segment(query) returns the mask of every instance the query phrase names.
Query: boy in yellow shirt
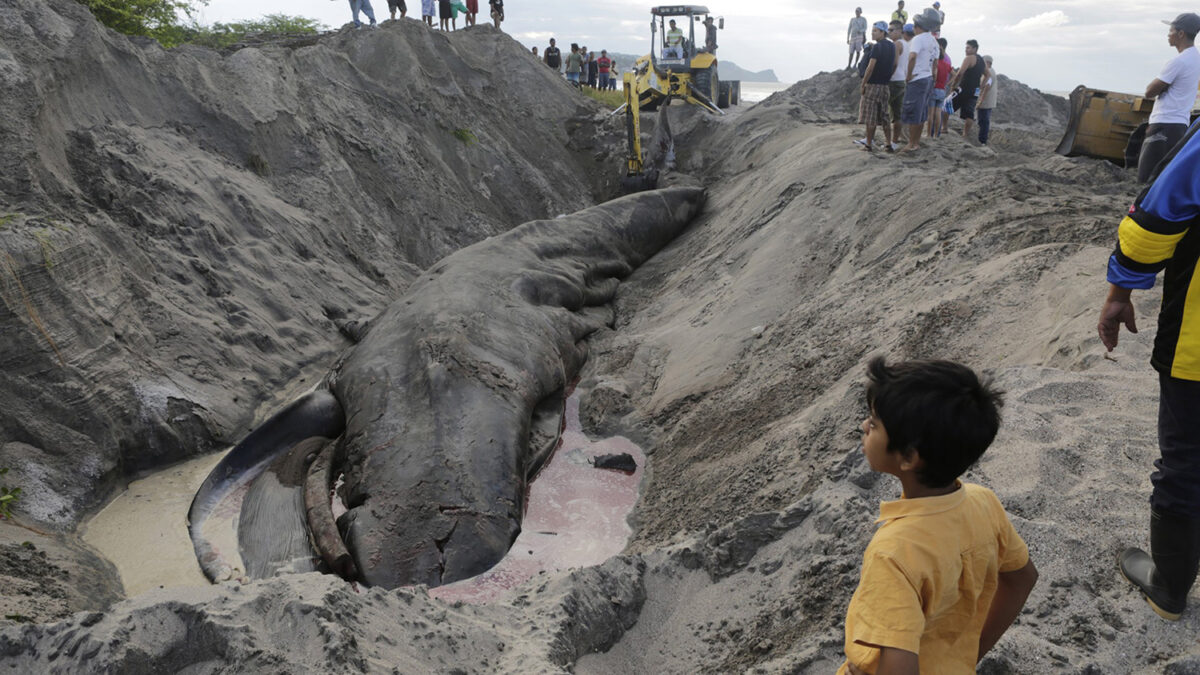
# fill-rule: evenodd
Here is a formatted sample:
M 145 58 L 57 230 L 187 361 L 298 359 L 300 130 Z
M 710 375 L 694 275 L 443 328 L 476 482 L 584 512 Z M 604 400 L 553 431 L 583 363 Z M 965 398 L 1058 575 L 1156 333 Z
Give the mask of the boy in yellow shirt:
M 838 675 L 881 674 L 974 673 L 978 662 L 1017 617 L 1037 579 L 1037 571 L 997 497 L 989 489 L 957 480 L 991 444 L 999 427 L 1002 395 L 967 367 L 949 361 L 910 361 L 888 366 L 882 357 L 868 364 L 870 416 L 862 423 L 864 452 L 872 470 L 897 476 L 903 489 L 900 500 L 881 503 L 880 526 L 865 551 L 860 581 L 847 610 L 845 633 L 845 660 Z

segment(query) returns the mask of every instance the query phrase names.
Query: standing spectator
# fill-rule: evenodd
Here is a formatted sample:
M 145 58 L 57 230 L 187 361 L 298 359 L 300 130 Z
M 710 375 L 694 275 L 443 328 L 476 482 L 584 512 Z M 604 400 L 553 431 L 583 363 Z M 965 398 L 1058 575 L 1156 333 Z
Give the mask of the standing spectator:
M 895 45 L 894 69 L 889 82 L 889 102 L 890 118 L 892 122 L 892 141 L 889 146 L 893 151 L 898 149 L 902 131 L 901 112 L 905 93 L 909 44 L 904 26 L 894 19 L 889 25 L 889 36 Z
M 990 135 L 991 114 L 996 104 L 998 85 L 997 76 L 992 67 L 992 57 L 985 55 L 983 59 L 986 65 L 977 112 L 978 113 L 979 141 L 982 145 L 987 145 Z
M 893 21 L 899 21 L 902 26 L 908 23 L 908 13 L 904 10 L 905 4 L 904 0 L 899 0 L 897 8 L 892 14 L 891 19 Z
M 361 28 L 362 24 L 359 18 L 360 11 L 368 17 L 371 26 L 376 26 L 376 20 L 370 0 L 349 0 L 350 8 L 352 12 L 352 19 L 356 28 Z
M 717 47 L 717 29 L 711 16 L 706 16 L 703 24 L 705 28 L 705 44 L 704 51 L 711 54 L 715 54 Z
M 538 48 L 537 46 L 533 46 L 531 51 L 532 55 L 534 58 L 538 58 Z
M 504 11 L 503 0 L 489 0 L 491 18 L 492 18 L 496 29 L 500 28 L 501 23 L 504 19 Z
M 478 4 L 478 0 L 466 0 L 466 11 L 465 26 L 473 26 L 477 24 Z
M 595 89 L 597 85 L 599 70 L 598 62 L 594 53 L 595 52 L 588 52 L 588 64 L 587 85 L 591 88 Z
M 920 148 L 920 140 L 929 111 L 929 102 L 933 91 L 935 69 L 939 51 L 937 42 L 930 31 L 937 27 L 938 16 L 935 9 L 927 9 L 914 17 L 914 36 L 911 41 L 906 74 L 906 89 L 902 109 L 902 122 L 908 126 L 908 144 L 901 152 L 912 152 Z
M 559 74 L 561 71 L 561 58 L 560 49 L 556 47 L 556 42 L 555 38 L 550 38 L 549 45 L 544 51 L 544 60 L 545 64 L 553 69 Z
M 929 138 L 940 137 L 944 127 L 944 123 L 947 117 L 943 109 L 946 96 L 946 88 L 952 68 L 952 63 L 949 56 L 945 50 L 948 44 L 944 38 L 936 38 L 939 46 L 939 56 L 936 66 L 937 70 L 935 77 L 933 95 L 930 106 L 929 119 Z
M 450 22 L 452 14 L 451 0 L 438 0 L 439 12 L 439 17 L 440 21 L 439 26 L 442 31 L 450 31 Z
M 617 65 L 614 60 L 611 66 L 611 70 L 609 82 L 609 89 L 615 91 L 617 88 L 617 84 L 619 77 L 618 69 Z
M 965 57 L 948 88 L 950 90 L 958 89 L 960 90 L 953 100 L 953 108 L 959 112 L 964 123 L 963 138 L 968 139 L 972 123 L 975 118 L 975 111 L 979 93 L 981 80 L 987 64 L 978 56 L 978 41 L 971 39 L 966 42 Z
M 862 58 L 867 28 L 867 20 L 862 15 L 862 9 L 859 7 L 855 9 L 855 15 L 849 22 L 847 37 L 847 44 L 849 45 L 848 70 L 852 69 L 857 65 L 859 58 Z
M 578 86 L 583 63 L 578 44 L 572 43 L 571 48 L 571 52 L 566 59 L 566 77 L 568 81 Z
M 610 73 L 612 65 L 612 61 L 608 58 L 606 50 L 602 50 L 601 55 L 597 61 L 599 89 L 604 90 L 609 89 L 610 77 Z
M 1195 279 L 1200 278 L 1200 137 L 1195 126 L 1163 161 L 1162 169 L 1143 190 L 1119 224 L 1116 250 L 1108 260 L 1107 279 L 1110 285 L 1097 327 L 1100 339 L 1110 353 L 1117 345 L 1121 323 L 1132 333 L 1137 333 L 1131 290 L 1153 288 L 1158 273 L 1165 270 L 1157 331 L 1150 363 L 1158 371 L 1159 391 L 1158 438 L 1160 457 L 1154 463 L 1150 501 L 1150 553 L 1132 547 L 1120 554 L 1119 567 L 1126 578 L 1139 589 L 1156 613 L 1168 620 L 1179 620 L 1200 564 L 1200 414 L 1200 304 Z
M 407 8 L 405 0 L 388 0 L 388 4 L 390 16 L 390 19 L 394 21 L 396 18 L 396 12 L 399 11 L 401 19 L 405 17 L 407 12 Z
M 1019 615 L 1039 575 L 1024 543 L 995 494 L 986 487 L 958 480 L 990 446 L 999 428 L 1002 394 L 964 365 L 947 361 L 908 361 L 889 366 L 880 356 L 868 362 L 867 404 L 871 414 L 862 422 L 862 452 L 872 471 L 890 474 L 900 479 L 901 499 L 881 502 L 879 524 L 864 552 L 859 584 L 846 611 L 844 646 L 846 658 L 836 675 L 944 673 L 959 675 L 972 672 Z
M 892 131 L 888 118 L 889 84 L 896 54 L 893 43 L 887 39 L 887 23 L 880 21 L 873 25 L 872 36 L 874 42 L 862 81 L 859 120 L 866 128 L 864 150 L 873 151 L 874 137 L 877 125 L 883 124 L 887 152 L 892 152 Z
M 1145 98 L 1155 98 L 1138 161 L 1138 182 L 1143 183 L 1149 180 L 1154 171 L 1161 161 L 1183 136 L 1187 130 L 1200 79 L 1200 55 L 1194 47 L 1195 38 L 1200 29 L 1200 15 L 1185 12 L 1169 23 L 1168 44 L 1177 49 L 1178 54 L 1167 63 L 1158 77 L 1147 86 Z
M 422 0 L 422 18 L 426 25 L 432 28 L 433 26 L 433 18 L 435 10 L 435 0 Z
M 940 27 L 944 25 L 945 19 L 945 12 L 941 10 L 940 2 L 935 1 L 932 6 L 937 12 L 939 16 L 939 29 L 933 31 L 935 38 L 940 38 Z

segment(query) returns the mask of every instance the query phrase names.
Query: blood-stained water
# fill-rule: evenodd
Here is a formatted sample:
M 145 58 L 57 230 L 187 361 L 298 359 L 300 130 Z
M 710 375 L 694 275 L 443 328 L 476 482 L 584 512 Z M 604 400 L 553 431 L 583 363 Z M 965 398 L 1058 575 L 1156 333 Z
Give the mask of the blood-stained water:
M 430 595 L 442 599 L 481 603 L 493 600 L 537 575 L 599 564 L 623 550 L 632 532 L 627 520 L 636 503 L 644 471 L 645 455 L 640 448 L 622 436 L 592 441 L 580 430 L 578 394 L 572 394 L 566 401 L 565 428 L 558 448 L 530 486 L 522 530 L 506 557 L 484 574 L 430 590 Z M 590 461 L 599 455 L 629 453 L 638 466 L 633 474 L 593 468 Z

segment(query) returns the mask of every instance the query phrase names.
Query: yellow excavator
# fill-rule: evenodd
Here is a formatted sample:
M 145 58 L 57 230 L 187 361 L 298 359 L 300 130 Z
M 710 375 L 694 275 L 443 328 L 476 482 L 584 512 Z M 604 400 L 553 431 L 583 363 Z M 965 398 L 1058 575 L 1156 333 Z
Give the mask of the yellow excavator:
M 724 18 L 718 18 L 715 25 L 707 7 L 694 5 L 653 6 L 651 23 L 652 51 L 637 60 L 634 67 L 623 74 L 624 103 L 612 114 L 625 113 L 628 146 L 627 171 L 621 185 L 627 193 L 656 187 L 658 173 L 656 169 L 647 170 L 643 157 L 640 132 L 640 112 L 659 110 L 655 143 L 659 144 L 668 165 L 673 162 L 673 146 L 664 109 L 676 99 L 698 106 L 712 113 L 724 115 L 723 109 L 738 104 L 740 97 L 740 81 L 720 81 L 715 39 L 702 39 L 698 46 L 696 35 L 698 22 L 701 33 L 707 38 L 715 35 L 715 30 L 724 28 Z
M 1081 85 L 1070 93 L 1070 116 L 1065 133 L 1056 150 L 1058 154 L 1066 156 L 1087 156 L 1106 159 L 1126 167 L 1135 167 L 1154 101 L 1143 96 L 1088 88 Z M 1191 120 L 1195 121 L 1200 114 L 1200 108 L 1192 110 Z

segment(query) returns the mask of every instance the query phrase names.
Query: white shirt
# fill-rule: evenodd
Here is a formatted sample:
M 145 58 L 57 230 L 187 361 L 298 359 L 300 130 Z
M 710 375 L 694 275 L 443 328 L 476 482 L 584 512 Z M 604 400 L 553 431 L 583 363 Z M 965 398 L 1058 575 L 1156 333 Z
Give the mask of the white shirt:
M 932 77 L 934 64 L 939 54 L 939 46 L 932 34 L 928 32 L 915 35 L 911 43 L 910 49 L 916 60 L 913 69 L 912 79 L 915 80 Z M 904 65 L 906 75 L 908 65 L 907 60 Z
M 907 76 L 908 56 L 911 50 L 911 46 L 909 41 L 900 38 L 894 42 L 901 45 L 902 49 L 891 78 L 893 82 L 897 81 L 904 82 Z
M 1200 83 L 1200 53 L 1195 46 L 1184 50 L 1168 62 L 1157 78 L 1170 86 L 1156 98 L 1149 120 L 1149 124 L 1188 124 L 1191 110 L 1197 95 L 1197 88 Z

